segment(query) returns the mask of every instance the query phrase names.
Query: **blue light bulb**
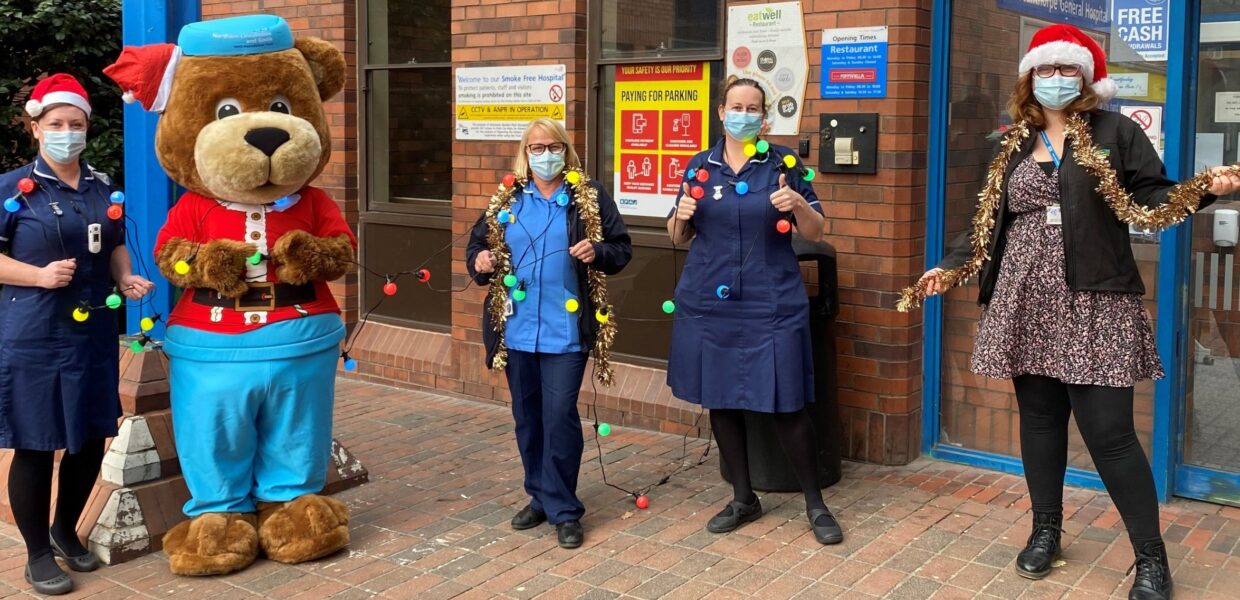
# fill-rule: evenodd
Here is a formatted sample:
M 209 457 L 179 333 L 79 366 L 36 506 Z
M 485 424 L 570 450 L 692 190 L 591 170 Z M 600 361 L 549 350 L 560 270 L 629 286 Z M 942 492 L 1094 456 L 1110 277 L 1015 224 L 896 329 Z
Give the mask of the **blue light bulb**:
M 569 198 L 567 194 L 562 192 L 556 196 L 555 200 L 557 205 L 561 207 L 567 206 L 569 202 Z
M 12 197 L 5 200 L 3 204 L 6 211 L 10 213 L 15 213 L 19 211 L 21 207 L 20 203 L 16 197 Z
M 498 222 L 502 224 L 508 224 L 511 220 L 511 213 L 507 210 L 500 210 L 497 216 Z
M 736 184 L 736 191 L 738 195 L 746 195 L 749 190 L 749 185 L 746 181 L 741 181 Z
M 109 197 L 111 202 L 115 204 L 123 204 L 125 200 L 125 194 L 120 191 L 115 191 Z
M 716 290 L 716 294 L 718 298 L 723 299 L 727 299 L 730 295 L 731 291 L 728 285 L 720 285 Z
M 285 209 L 289 206 L 291 202 L 289 198 L 286 196 L 276 200 L 274 204 L 276 209 L 281 210 Z
M 351 358 L 346 358 L 344 361 L 344 367 L 346 371 L 352 372 L 356 371 L 357 367 L 357 363 L 355 359 Z

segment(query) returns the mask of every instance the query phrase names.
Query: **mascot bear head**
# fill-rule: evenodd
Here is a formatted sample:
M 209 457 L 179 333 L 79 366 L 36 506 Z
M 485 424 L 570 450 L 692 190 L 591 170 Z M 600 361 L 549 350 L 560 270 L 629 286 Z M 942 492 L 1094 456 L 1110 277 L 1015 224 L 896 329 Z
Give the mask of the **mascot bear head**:
M 253 15 L 190 24 L 182 30 L 177 43 L 126 48 L 116 63 L 104 72 L 121 86 L 127 102 L 140 102 L 146 110 L 161 113 L 156 136 L 156 151 L 162 166 L 175 182 L 201 195 L 246 204 L 271 204 L 303 188 L 320 173 L 331 157 L 330 129 L 321 103 L 342 90 L 346 73 L 343 54 L 328 42 L 315 38 L 294 39 L 287 23 L 277 16 Z

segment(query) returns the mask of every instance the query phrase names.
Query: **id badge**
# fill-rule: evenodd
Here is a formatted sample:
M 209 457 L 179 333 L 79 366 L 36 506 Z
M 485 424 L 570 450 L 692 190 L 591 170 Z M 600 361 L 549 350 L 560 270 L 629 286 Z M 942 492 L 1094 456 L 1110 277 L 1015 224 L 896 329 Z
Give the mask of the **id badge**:
M 1054 204 L 1047 207 L 1046 212 L 1046 221 L 1048 225 L 1062 225 L 1062 214 L 1061 205 L 1057 204 Z
M 505 317 L 509 317 L 513 316 L 514 312 L 514 305 L 512 300 L 509 296 L 505 299 L 504 312 Z

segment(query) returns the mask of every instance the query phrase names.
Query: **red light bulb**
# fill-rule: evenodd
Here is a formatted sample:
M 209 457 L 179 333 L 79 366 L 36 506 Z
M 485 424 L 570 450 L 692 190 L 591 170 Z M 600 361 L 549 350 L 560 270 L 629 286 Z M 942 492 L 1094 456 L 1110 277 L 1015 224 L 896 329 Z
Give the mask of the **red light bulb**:
M 690 190 L 690 194 L 692 198 L 697 199 L 701 199 L 705 194 L 705 188 L 698 186 L 693 186 Z
M 699 168 L 696 172 L 694 176 L 698 182 L 705 182 L 709 180 L 710 175 L 708 171 L 704 168 Z
M 34 180 L 30 178 L 21 178 L 18 183 L 18 188 L 23 194 L 28 194 L 34 191 L 36 187 Z
M 119 220 L 123 215 L 123 210 L 120 204 L 113 204 L 108 207 L 106 213 L 109 219 L 114 220 Z
M 504 186 L 510 188 L 514 186 L 516 181 L 514 173 L 507 173 L 502 180 Z
M 641 495 L 636 498 L 635 503 L 636 507 L 642 510 L 647 509 L 649 505 L 649 501 L 648 497 L 644 495 Z
M 424 268 L 417 271 L 416 277 L 419 282 L 425 283 L 429 281 L 431 277 L 431 272 L 427 269 Z
M 782 234 L 788 234 L 791 230 L 791 222 L 787 219 L 781 219 L 777 222 L 776 227 L 777 231 Z
M 396 283 L 392 281 L 388 281 L 383 287 L 383 292 L 388 296 L 394 296 L 397 292 L 397 287 Z

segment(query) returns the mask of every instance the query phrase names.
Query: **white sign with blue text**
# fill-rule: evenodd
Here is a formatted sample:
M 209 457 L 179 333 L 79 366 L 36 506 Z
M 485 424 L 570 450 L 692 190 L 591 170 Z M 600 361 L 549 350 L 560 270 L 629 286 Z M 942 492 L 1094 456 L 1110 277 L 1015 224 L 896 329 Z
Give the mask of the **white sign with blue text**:
M 1123 45 L 1128 47 L 1145 61 L 1166 61 L 1168 56 L 1169 40 L 1168 13 L 1170 0 L 1111 0 L 1111 22 L 1113 35 L 1111 37 L 1111 54 L 1122 55 Z
M 831 29 L 823 30 L 822 47 L 821 98 L 882 98 L 887 96 L 888 47 L 888 26 L 871 27 Z

